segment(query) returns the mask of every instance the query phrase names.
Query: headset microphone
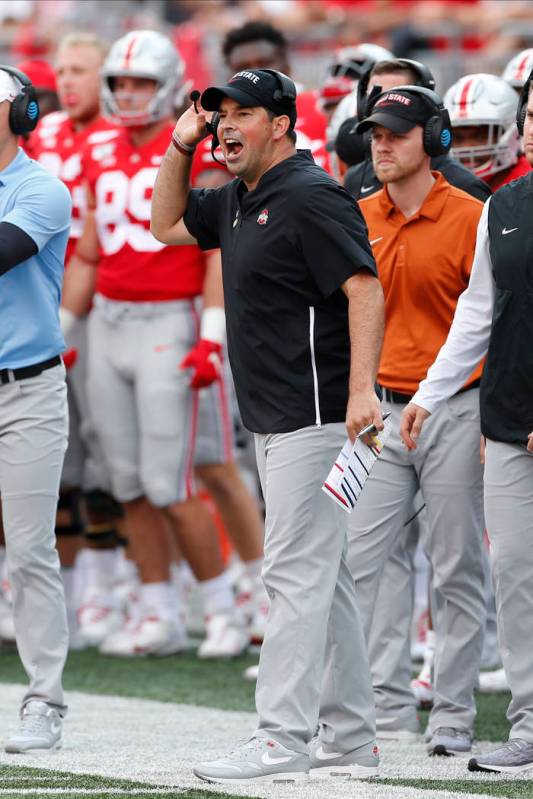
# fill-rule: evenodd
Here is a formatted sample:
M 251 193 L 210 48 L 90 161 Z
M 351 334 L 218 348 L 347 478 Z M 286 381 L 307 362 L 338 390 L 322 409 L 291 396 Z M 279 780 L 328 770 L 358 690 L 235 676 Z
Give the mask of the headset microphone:
M 210 122 L 206 122 L 206 126 L 207 130 L 212 137 L 211 152 L 212 158 L 218 163 L 225 166 L 225 162 L 219 160 L 215 155 L 215 151 L 219 146 L 220 143 L 217 134 L 217 130 L 219 119 L 219 112 L 214 112 Z M 197 90 L 192 90 L 189 96 L 194 106 L 195 111 L 198 115 L 199 111 L 197 105 L 197 103 L 201 96 L 201 93 Z
M 197 90 L 193 90 L 190 94 L 190 100 L 193 102 L 196 114 L 197 113 L 199 113 L 198 110 L 196 103 L 200 99 L 201 95 L 201 93 Z

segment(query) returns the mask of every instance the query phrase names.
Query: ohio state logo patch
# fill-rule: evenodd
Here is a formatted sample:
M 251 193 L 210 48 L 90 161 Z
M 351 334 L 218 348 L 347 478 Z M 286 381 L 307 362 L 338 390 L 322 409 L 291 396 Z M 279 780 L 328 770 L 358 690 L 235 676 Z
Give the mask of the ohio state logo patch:
M 257 219 L 257 223 L 260 225 L 264 225 L 268 222 L 269 213 L 268 209 L 263 209 L 265 210 L 262 210 Z

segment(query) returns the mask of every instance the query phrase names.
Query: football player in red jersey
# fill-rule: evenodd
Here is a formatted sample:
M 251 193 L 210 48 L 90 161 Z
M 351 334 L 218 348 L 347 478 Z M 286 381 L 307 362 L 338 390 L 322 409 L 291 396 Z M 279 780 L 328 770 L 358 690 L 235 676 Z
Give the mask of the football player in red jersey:
M 115 576 L 119 507 L 109 494 L 110 482 L 104 459 L 89 414 L 86 389 L 86 318 L 77 320 L 62 309 L 61 316 L 63 331 L 70 350 L 64 358 L 75 362 L 68 372 L 70 423 L 69 443 L 63 473 L 56 529 L 66 595 L 72 646 L 97 643 L 100 638 L 120 623 L 122 615 L 114 605 L 111 591 Z M 70 261 L 83 227 L 86 210 L 86 195 L 81 176 L 81 152 L 89 135 L 98 134 L 104 139 L 112 127 L 100 114 L 100 70 L 108 49 L 107 44 L 93 33 L 69 33 L 60 41 L 56 57 L 57 89 L 62 110 L 46 115 L 31 136 L 29 144 L 32 156 L 67 185 L 73 200 L 71 231 L 66 254 L 66 265 Z M 82 542 L 86 548 L 84 555 L 85 570 L 82 598 L 84 609 L 79 615 L 80 627 L 77 626 L 73 563 Z
M 283 33 L 267 22 L 251 21 L 238 28 L 229 31 L 223 43 L 222 51 L 227 66 L 232 75 L 242 70 L 258 68 L 268 68 L 278 70 L 290 76 L 290 69 L 288 57 L 288 43 Z M 297 148 L 310 150 L 317 164 L 329 171 L 329 160 L 326 148 L 326 134 L 327 118 L 320 108 L 318 91 L 313 90 L 297 92 L 297 120 L 295 129 L 297 133 Z
M 66 279 L 64 303 L 76 316 L 82 314 L 89 299 L 86 261 L 97 262 L 94 304 L 89 323 L 89 394 L 93 415 L 111 473 L 113 495 L 123 503 L 129 535 L 142 581 L 137 619 L 101 642 L 101 652 L 118 655 L 165 654 L 181 650 L 186 643 L 177 598 L 169 576 L 170 551 L 165 525 L 170 519 L 181 549 L 199 581 L 207 620 L 207 637 L 198 650 L 201 658 L 237 656 L 250 640 L 235 605 L 228 574 L 224 570 L 214 524 L 204 505 L 193 495 L 192 473 L 197 425 L 201 428 L 209 451 L 203 453 L 203 462 L 217 467 L 229 459 L 231 446 L 228 407 L 223 370 L 218 367 L 219 380 L 199 394 L 210 412 L 198 421 L 198 392 L 190 389 L 191 378 L 197 386 L 214 378 L 210 366 L 220 360 L 224 334 L 224 320 L 218 279 L 208 280 L 209 304 L 198 317 L 198 301 L 204 287 L 207 267 L 197 246 L 182 248 L 179 253 L 158 243 L 149 231 L 151 195 L 158 168 L 174 128 L 171 111 L 180 71 L 178 55 L 167 38 L 154 31 L 133 31 L 115 42 L 104 65 L 102 95 L 104 112 L 117 126 L 106 142 L 90 135 L 83 157 L 83 173 L 88 185 L 91 209 L 77 251 L 80 258 Z M 245 504 L 260 536 L 260 521 L 250 496 L 240 496 Z M 201 152 L 195 162 L 195 177 L 206 168 Z M 194 370 L 178 368 L 184 359 Z M 210 489 L 208 469 L 201 474 Z M 221 420 L 215 428 L 212 424 L 215 415 Z M 177 270 L 176 257 L 183 261 Z
M 488 183 L 493 191 L 530 171 L 531 167 L 525 156 L 520 154 L 520 143 L 515 121 L 517 101 L 515 92 L 504 79 L 491 74 L 478 73 L 464 76 L 448 89 L 443 101 L 449 112 L 453 130 L 452 156 Z

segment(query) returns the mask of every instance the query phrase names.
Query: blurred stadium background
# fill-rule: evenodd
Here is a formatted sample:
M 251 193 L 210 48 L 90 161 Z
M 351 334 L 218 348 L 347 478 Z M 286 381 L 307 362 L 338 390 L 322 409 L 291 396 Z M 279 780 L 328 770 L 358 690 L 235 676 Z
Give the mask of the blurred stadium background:
M 225 74 L 219 44 L 227 31 L 252 19 L 268 21 L 282 29 L 291 44 L 291 64 L 293 77 L 307 88 L 319 87 L 334 52 L 339 47 L 370 41 L 384 46 L 397 56 L 421 60 L 432 69 L 441 92 L 466 73 L 491 72 L 499 74 L 513 54 L 533 45 L 533 2 L 529 0 L 352 0 L 91 0 L 0 0 L 0 58 L 6 63 L 15 63 L 27 58 L 53 59 L 55 46 L 63 34 L 71 30 L 91 30 L 111 41 L 131 29 L 152 28 L 169 34 L 178 46 L 187 65 L 186 79 L 200 89 Z

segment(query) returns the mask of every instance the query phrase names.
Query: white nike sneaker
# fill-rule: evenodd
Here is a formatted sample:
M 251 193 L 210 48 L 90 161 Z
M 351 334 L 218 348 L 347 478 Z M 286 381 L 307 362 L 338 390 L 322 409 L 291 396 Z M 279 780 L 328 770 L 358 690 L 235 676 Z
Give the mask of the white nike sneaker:
M 115 606 L 110 603 L 105 603 L 96 598 L 94 598 L 82 604 L 79 608 L 77 613 L 78 621 L 78 631 L 80 638 L 89 646 L 97 646 L 107 637 L 116 631 L 122 626 L 124 618 L 124 614 Z
M 106 638 L 99 647 L 100 654 L 119 657 L 138 657 L 148 655 L 163 657 L 181 652 L 187 646 L 187 635 L 184 625 L 178 621 L 162 619 L 156 616 L 148 616 L 138 620 L 129 620 L 122 629 Z
M 330 778 L 361 779 L 379 776 L 379 749 L 375 742 L 370 743 L 346 753 L 334 751 L 328 746 L 323 744 L 317 737 L 310 742 L 310 770 L 309 775 L 311 779 L 326 779 Z
M 484 693 L 499 693 L 506 692 L 510 690 L 509 684 L 506 677 L 504 668 L 497 669 L 499 670 L 484 672 L 480 672 L 479 677 L 479 692 Z
M 291 783 L 299 781 L 307 781 L 310 762 L 308 755 L 295 752 L 270 739 L 264 738 L 252 738 L 243 745 L 238 747 L 225 757 L 213 761 L 201 763 L 193 769 L 193 773 L 199 778 L 212 783 L 260 783 L 264 782 L 283 783 Z
M 37 750 L 49 750 L 61 748 L 62 721 L 58 712 L 47 703 L 37 700 L 32 700 L 25 705 L 21 712 L 21 723 L 18 731 L 10 737 L 5 747 L 6 753 L 22 753 Z
M 243 653 L 249 646 L 250 640 L 248 633 L 240 615 L 236 612 L 215 614 L 205 619 L 206 631 L 206 638 L 199 646 L 197 655 L 201 659 L 223 659 L 237 657 Z

